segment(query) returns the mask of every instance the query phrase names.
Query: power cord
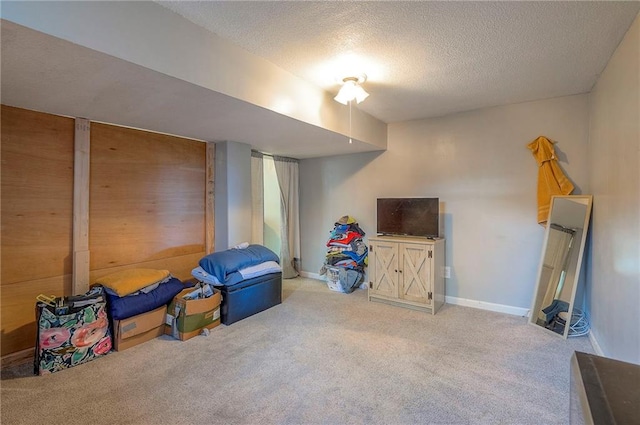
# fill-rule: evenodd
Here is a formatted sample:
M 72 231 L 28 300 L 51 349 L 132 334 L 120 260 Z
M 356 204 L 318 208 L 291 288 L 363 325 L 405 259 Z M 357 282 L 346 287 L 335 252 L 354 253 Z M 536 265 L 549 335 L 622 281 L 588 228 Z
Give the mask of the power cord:
M 571 319 L 569 328 L 568 337 L 577 337 L 586 335 L 590 332 L 590 327 L 587 315 L 583 310 L 574 307 Z

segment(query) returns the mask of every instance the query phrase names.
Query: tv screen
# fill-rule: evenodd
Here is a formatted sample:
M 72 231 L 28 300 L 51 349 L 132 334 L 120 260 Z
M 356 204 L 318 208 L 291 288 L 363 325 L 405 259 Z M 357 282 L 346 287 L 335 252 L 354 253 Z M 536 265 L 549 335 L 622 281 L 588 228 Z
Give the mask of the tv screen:
M 377 201 L 377 234 L 402 235 L 421 236 L 434 238 L 439 236 L 439 198 L 379 198 Z

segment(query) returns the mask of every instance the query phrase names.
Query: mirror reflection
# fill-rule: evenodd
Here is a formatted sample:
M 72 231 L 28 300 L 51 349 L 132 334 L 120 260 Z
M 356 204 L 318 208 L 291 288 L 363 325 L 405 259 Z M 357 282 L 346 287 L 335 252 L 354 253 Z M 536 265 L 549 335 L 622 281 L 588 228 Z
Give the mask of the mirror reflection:
M 544 241 L 538 274 L 538 278 L 530 318 L 530 323 L 537 325 L 566 338 L 570 330 L 570 326 L 580 319 L 573 314 L 575 296 L 578 284 L 591 208 L 592 196 L 557 196 L 552 199 L 550 213 Z

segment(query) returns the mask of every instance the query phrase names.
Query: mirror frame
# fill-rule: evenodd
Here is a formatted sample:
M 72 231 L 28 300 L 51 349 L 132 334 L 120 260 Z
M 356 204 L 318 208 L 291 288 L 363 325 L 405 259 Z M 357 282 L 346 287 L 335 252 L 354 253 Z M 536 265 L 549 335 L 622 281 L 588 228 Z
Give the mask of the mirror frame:
M 546 225 L 539 264 L 536 283 L 530 310 L 528 323 L 542 329 L 552 334 L 567 339 L 570 328 L 571 320 L 571 315 L 574 309 L 574 303 L 580 277 L 583 267 L 583 258 L 590 221 L 593 199 L 593 195 L 566 195 L 562 196 L 552 196 L 551 200 L 548 220 Z M 555 200 L 561 198 L 575 200 L 586 206 L 583 229 L 580 242 L 576 267 L 572 284 L 571 296 L 569 304 L 569 319 L 562 335 L 536 323 L 537 314 L 535 314 L 537 297 L 540 289 L 544 262 L 549 237 L 551 220 L 554 208 Z

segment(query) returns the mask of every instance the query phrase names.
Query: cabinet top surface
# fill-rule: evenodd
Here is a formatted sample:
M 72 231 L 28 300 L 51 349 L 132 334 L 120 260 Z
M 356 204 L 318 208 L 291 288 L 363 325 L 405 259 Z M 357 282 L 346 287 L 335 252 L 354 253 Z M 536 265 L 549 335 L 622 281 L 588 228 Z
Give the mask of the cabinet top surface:
M 369 238 L 369 241 L 383 241 L 394 242 L 417 243 L 428 243 L 434 244 L 444 242 L 444 238 L 431 238 L 416 236 L 407 236 L 385 235 L 377 235 Z

